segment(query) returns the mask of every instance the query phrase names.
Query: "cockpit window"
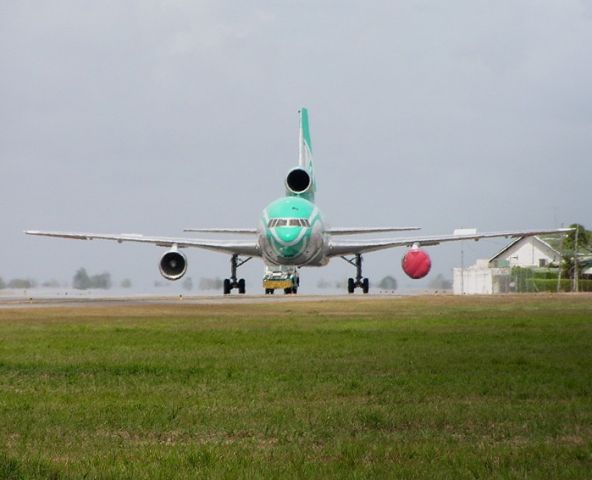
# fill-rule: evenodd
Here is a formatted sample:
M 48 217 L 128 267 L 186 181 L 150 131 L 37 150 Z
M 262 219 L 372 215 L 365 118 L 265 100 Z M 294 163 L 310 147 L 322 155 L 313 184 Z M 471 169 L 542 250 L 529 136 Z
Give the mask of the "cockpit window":
M 283 218 L 275 218 L 269 220 L 268 224 L 268 228 L 271 228 L 288 226 L 297 227 L 295 226 L 306 227 L 310 226 L 308 219 L 296 218 L 291 218 L 287 219 Z

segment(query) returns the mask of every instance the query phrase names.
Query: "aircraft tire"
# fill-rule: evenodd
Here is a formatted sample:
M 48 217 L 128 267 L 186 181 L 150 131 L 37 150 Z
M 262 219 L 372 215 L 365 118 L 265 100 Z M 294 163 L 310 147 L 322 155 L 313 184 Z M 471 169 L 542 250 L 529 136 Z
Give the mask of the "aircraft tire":
M 238 286 L 239 294 L 245 294 L 246 290 L 245 281 L 242 277 L 238 282 Z
M 347 290 L 348 288 L 348 293 L 352 294 L 353 292 L 354 294 L 355 284 L 353 278 L 348 278 L 348 285 Z
M 364 278 L 362 282 L 362 289 L 364 294 L 368 294 L 369 290 L 369 280 L 368 278 Z
M 225 295 L 230 294 L 231 289 L 230 286 L 230 280 L 228 279 L 224 279 L 223 286 L 223 292 Z

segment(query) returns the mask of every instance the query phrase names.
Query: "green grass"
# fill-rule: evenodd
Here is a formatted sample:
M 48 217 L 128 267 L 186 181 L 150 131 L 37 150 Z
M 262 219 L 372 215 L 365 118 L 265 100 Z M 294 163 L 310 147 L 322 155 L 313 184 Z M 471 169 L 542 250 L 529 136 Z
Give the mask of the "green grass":
M 0 310 L 0 478 L 540 478 L 591 478 L 592 466 L 592 296 L 551 295 L 477 298 L 427 297 L 258 304 L 91 307 Z

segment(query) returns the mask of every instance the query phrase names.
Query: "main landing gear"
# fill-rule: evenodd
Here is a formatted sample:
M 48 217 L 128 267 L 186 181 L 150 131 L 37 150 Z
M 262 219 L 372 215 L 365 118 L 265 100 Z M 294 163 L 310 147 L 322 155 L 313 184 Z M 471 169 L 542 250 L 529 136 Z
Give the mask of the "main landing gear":
M 246 290 L 245 285 L 245 280 L 242 278 L 237 280 L 237 269 L 244 264 L 249 261 L 253 257 L 248 257 L 244 259 L 240 259 L 237 254 L 233 254 L 230 261 L 231 263 L 231 274 L 230 278 L 224 279 L 223 284 L 223 294 L 230 294 L 233 289 L 238 289 L 238 294 L 245 294 Z
M 369 292 L 369 279 L 362 276 L 362 254 L 355 254 L 354 259 L 343 256 L 341 258 L 352 265 L 356 267 L 356 275 L 355 280 L 352 278 L 348 278 L 348 293 L 352 294 L 356 288 L 360 287 L 365 295 Z

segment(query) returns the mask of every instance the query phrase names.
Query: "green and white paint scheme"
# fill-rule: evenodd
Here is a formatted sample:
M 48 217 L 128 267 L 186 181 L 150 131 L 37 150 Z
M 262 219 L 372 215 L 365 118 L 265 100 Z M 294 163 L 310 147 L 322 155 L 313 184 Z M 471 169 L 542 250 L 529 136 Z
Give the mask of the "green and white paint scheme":
M 316 181 L 314 173 L 313 157 L 312 152 L 312 146 L 309 123 L 308 111 L 306 108 L 302 108 L 299 113 L 300 113 L 299 157 L 299 167 L 304 170 L 310 175 L 311 181 L 311 188 L 300 195 L 314 203 L 314 195 L 316 191 Z
M 262 213 L 259 231 L 259 243 L 264 261 L 268 264 L 274 265 L 317 266 L 325 265 L 329 260 L 325 253 L 326 237 L 325 228 L 320 210 L 314 203 L 316 184 L 314 172 L 311 140 L 307 108 L 300 109 L 300 142 L 298 167 L 291 170 L 286 177 L 286 196 L 278 199 L 269 204 Z
M 342 236 L 359 234 L 393 232 L 418 229 L 418 227 L 378 227 L 328 228 L 314 199 L 317 187 L 313 161 L 311 136 L 308 112 L 305 107 L 299 111 L 300 117 L 298 165 L 290 170 L 285 180 L 286 195 L 270 203 L 263 211 L 257 228 L 188 228 L 186 232 L 237 234 L 250 236 L 249 240 L 204 239 L 134 234 L 113 234 L 27 230 L 25 234 L 84 240 L 98 239 L 151 244 L 170 249 L 162 255 L 159 265 L 161 275 L 170 280 L 176 280 L 182 277 L 187 269 L 187 260 L 181 249 L 192 247 L 211 250 L 231 255 L 231 277 L 225 281 L 225 293 L 236 287 L 240 293 L 245 293 L 245 282 L 236 278 L 236 269 L 251 257 L 261 257 L 267 267 L 267 271 L 297 272 L 298 268 L 306 266 L 324 266 L 334 257 L 353 256 L 357 270 L 356 285 L 361 287 L 361 254 L 389 248 L 405 246 L 415 249 L 444 242 L 499 237 L 518 237 L 542 234 L 566 232 L 570 229 L 531 230 L 479 233 L 474 232 L 457 234 L 401 237 L 397 238 L 342 240 Z M 368 281 L 364 279 L 366 293 Z

